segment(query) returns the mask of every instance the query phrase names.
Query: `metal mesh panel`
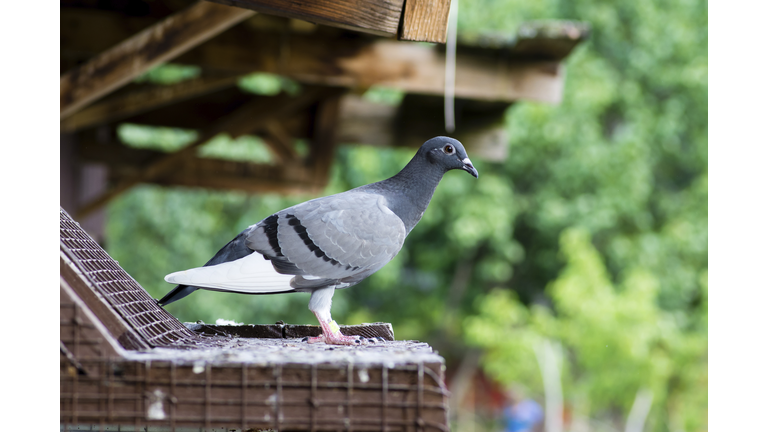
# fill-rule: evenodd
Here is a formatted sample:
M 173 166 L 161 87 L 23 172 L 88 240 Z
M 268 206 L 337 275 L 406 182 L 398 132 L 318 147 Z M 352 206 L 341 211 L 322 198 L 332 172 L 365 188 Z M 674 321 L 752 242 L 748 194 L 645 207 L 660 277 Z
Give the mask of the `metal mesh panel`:
M 84 277 L 113 307 L 133 328 L 141 336 L 152 346 L 180 346 L 199 343 L 200 337 L 188 329 L 174 317 L 158 306 L 155 300 L 106 253 L 64 210 L 60 208 L 60 239 L 62 248 Z
M 382 341 L 367 347 L 333 347 L 300 343 L 300 337 L 310 326 L 279 325 L 280 338 L 244 337 L 233 331 L 223 336 L 208 336 L 193 332 L 165 311 L 89 236 L 61 209 L 61 246 L 66 258 L 62 274 L 78 273 L 76 282 L 102 295 L 110 305 L 154 349 L 116 353 L 92 319 L 105 319 L 87 311 L 103 302 L 88 303 L 66 282 L 74 280 L 62 277 L 60 383 L 60 417 L 62 430 L 126 430 L 183 431 L 239 428 L 243 431 L 262 428 L 278 431 L 447 431 L 447 391 L 443 379 L 444 360 L 426 344 L 413 341 Z M 372 326 L 385 328 L 387 335 L 392 336 L 391 326 L 380 323 Z M 169 350 L 162 347 L 193 347 L 197 349 Z M 366 326 L 354 326 L 364 333 Z
M 255 427 L 278 431 L 447 431 L 446 408 L 447 391 L 434 365 L 416 364 L 391 367 L 386 364 L 371 366 L 316 364 L 280 364 L 254 367 L 247 364 L 205 365 L 196 370 L 195 366 L 165 362 L 86 361 L 84 367 L 90 374 L 75 374 L 62 354 L 61 367 L 61 415 L 63 430 L 76 430 L 77 425 L 99 423 L 103 426 L 119 424 L 151 427 L 155 430 L 172 430 L 177 427 L 198 426 L 207 431 L 219 427 L 236 428 L 245 431 Z

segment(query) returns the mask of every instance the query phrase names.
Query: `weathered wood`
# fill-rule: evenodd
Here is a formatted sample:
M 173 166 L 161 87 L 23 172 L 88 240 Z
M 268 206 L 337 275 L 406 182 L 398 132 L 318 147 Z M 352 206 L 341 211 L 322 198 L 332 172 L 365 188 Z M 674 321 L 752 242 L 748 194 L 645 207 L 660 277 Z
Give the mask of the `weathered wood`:
M 280 339 L 303 338 L 309 336 L 318 336 L 322 334 L 321 326 L 317 325 L 286 324 L 280 322 L 272 325 L 256 324 L 230 325 L 217 325 L 193 323 L 184 323 L 187 328 L 199 334 L 213 336 L 229 335 L 234 337 Z M 358 325 L 340 325 L 343 334 L 351 336 L 360 336 L 366 338 L 380 338 L 387 341 L 395 341 L 393 329 L 391 323 L 366 323 Z
M 137 34 L 64 75 L 60 81 L 60 110 L 62 120 L 92 102 L 128 82 L 140 74 L 161 63 L 169 60 L 229 28 L 233 25 L 253 15 L 253 11 L 219 5 L 206 2 L 200 2 L 183 11 L 173 15 Z
M 288 167 L 246 162 L 241 162 L 194 157 L 183 160 L 174 171 L 154 180 L 153 183 L 165 186 L 176 186 L 197 187 L 222 190 L 238 190 L 249 193 L 311 194 L 319 193 L 324 185 L 316 182 L 309 169 L 294 166 Z
M 375 38 L 340 36 L 333 29 L 321 28 L 311 34 L 291 33 L 288 29 L 278 38 L 275 33 L 243 25 L 234 28 L 173 60 L 185 64 L 197 65 L 206 69 L 227 70 L 237 73 L 248 73 L 258 71 L 284 75 L 306 83 L 344 86 L 357 89 L 380 85 L 415 93 L 439 95 L 444 94 L 444 77 L 445 57 L 443 47 Z M 560 62 L 563 51 L 559 49 L 537 54 L 522 44 L 519 50 L 507 40 L 489 48 L 459 43 L 457 55 L 456 97 L 504 101 L 529 100 L 556 103 L 561 99 L 563 72 Z M 571 48 L 585 37 L 582 32 L 570 31 L 577 38 L 566 40 Z M 548 32 L 541 31 L 536 38 L 538 46 L 544 46 Z M 61 49 L 70 52 L 80 51 L 80 45 L 65 45 Z M 258 40 L 259 44 L 243 45 L 242 40 Z
M 284 75 L 305 83 L 340 86 L 351 88 L 365 88 L 375 85 L 387 86 L 411 93 L 444 95 L 445 53 L 436 46 L 383 39 L 326 38 L 321 35 L 293 35 L 283 40 L 252 35 L 265 42 L 257 46 L 247 47 L 226 42 L 239 28 L 219 40 L 213 40 L 178 58 L 178 62 L 210 68 L 218 68 L 244 72 L 259 71 Z M 500 51 L 478 50 L 459 46 L 457 57 L 455 96 L 464 98 L 513 102 L 522 99 L 553 103 L 559 103 L 562 93 L 563 69 L 558 61 L 538 60 L 519 60 Z M 274 61 L 279 52 L 280 61 Z
M 266 120 L 279 117 L 305 108 L 317 100 L 328 94 L 328 90 L 320 89 L 309 89 L 300 96 L 293 98 L 284 95 L 276 107 L 271 100 L 257 99 L 217 122 L 201 133 L 197 140 L 179 151 L 167 155 L 149 164 L 139 173 L 125 179 L 108 191 L 77 210 L 79 217 L 84 216 L 107 203 L 136 184 L 158 179 L 175 167 L 184 158 L 192 156 L 198 147 L 220 133 L 225 132 L 234 137 L 247 133 L 262 126 Z
M 446 43 L 446 36 L 448 17 L 450 8 L 451 0 L 408 0 L 405 5 L 403 16 L 403 22 L 400 30 L 399 39 L 404 40 L 442 43 Z
M 331 165 L 335 155 L 336 139 L 336 132 L 338 123 L 340 104 L 340 100 L 343 93 L 341 90 L 337 90 L 333 95 L 319 102 L 315 114 L 312 144 L 308 158 L 308 164 L 312 170 L 314 182 L 318 184 L 326 184 L 328 180 Z
M 301 158 L 292 143 L 293 139 L 279 121 L 272 120 L 265 123 L 264 128 L 265 135 L 263 138 L 276 158 L 283 164 L 287 164 L 296 162 Z
M 61 121 L 60 128 L 61 132 L 71 132 L 120 120 L 178 102 L 219 90 L 236 84 L 239 75 L 230 75 L 223 77 L 202 77 L 172 85 L 153 86 L 103 100 L 84 109 Z
M 438 96 L 406 95 L 398 107 L 371 102 L 354 95 L 347 95 L 342 100 L 337 138 L 338 144 L 364 144 L 376 146 L 401 146 L 417 148 L 429 137 L 445 134 L 443 111 L 443 99 Z M 507 158 L 508 138 L 504 122 L 505 113 L 509 107 L 509 103 L 476 101 L 464 99 L 456 99 L 457 128 L 451 135 L 462 142 L 473 159 L 477 159 L 500 162 Z
M 266 164 L 215 159 L 192 156 L 180 160 L 172 171 L 151 181 L 152 183 L 168 186 L 181 186 L 228 190 L 238 190 L 250 193 L 317 193 L 322 186 L 314 183 L 312 172 L 302 165 L 280 166 Z M 141 173 L 146 164 L 163 158 L 166 154 L 158 151 L 132 148 L 117 144 L 88 145 L 85 139 L 86 144 L 77 153 L 82 160 L 103 163 L 108 166 L 112 180 L 118 182 Z
M 299 2 L 279 0 L 209 0 L 217 3 L 249 9 L 266 14 L 298 19 L 314 23 L 385 36 L 396 35 L 403 8 L 403 0 L 317 0 L 309 2 Z
M 503 50 L 512 52 L 516 56 L 520 58 L 562 60 L 570 54 L 574 48 L 590 37 L 591 30 L 589 24 L 584 22 L 560 20 L 525 22 L 519 28 L 516 36 L 512 42 L 507 38 L 495 38 L 491 36 L 485 36 L 473 42 L 487 49 Z

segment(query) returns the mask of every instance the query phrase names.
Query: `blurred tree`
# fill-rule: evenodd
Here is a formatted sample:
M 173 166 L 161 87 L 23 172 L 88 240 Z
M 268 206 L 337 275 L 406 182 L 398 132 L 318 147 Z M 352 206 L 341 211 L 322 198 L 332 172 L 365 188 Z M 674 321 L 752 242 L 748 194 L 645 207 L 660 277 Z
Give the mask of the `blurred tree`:
M 450 366 L 460 360 L 470 346 L 483 347 L 482 368 L 501 383 L 521 383 L 542 401 L 542 383 L 533 349 L 544 337 L 559 342 L 565 349 L 562 376 L 566 405 L 578 415 L 608 422 L 607 430 L 621 429 L 639 388 L 650 388 L 654 396 L 646 430 L 706 430 L 707 408 L 707 3 L 702 1 L 644 2 L 594 0 L 526 2 L 515 0 L 480 0 L 460 3 L 459 37 L 472 37 L 484 31 L 511 35 L 522 21 L 554 18 L 587 21 L 593 28 L 592 38 L 569 57 L 564 101 L 559 105 L 518 104 L 508 112 L 509 158 L 503 164 L 475 161 L 481 175 L 477 182 L 458 172 L 446 175 L 423 218 L 395 260 L 355 288 L 335 294 L 333 316 L 341 323 L 392 321 L 398 338 L 426 340 L 445 356 Z M 162 278 L 170 272 L 203 264 L 216 250 L 249 225 L 278 210 L 311 197 L 249 196 L 241 193 L 157 188 L 142 186 L 118 199 L 109 207 L 108 250 L 156 298 L 172 288 Z M 247 296 L 200 291 L 167 309 L 184 321 L 227 319 L 250 323 L 288 322 L 313 323 L 305 295 Z M 397 172 L 410 158 L 414 150 L 339 147 L 328 194 L 382 179 Z M 186 131 L 157 130 L 125 125 L 123 139 L 136 145 L 154 145 L 169 149 L 195 138 Z M 200 149 L 224 157 L 269 161 L 259 140 L 248 136 L 234 142 L 223 136 Z M 296 83 L 260 74 L 240 83 L 253 92 L 297 91 Z M 367 96 L 398 103 L 398 95 L 379 88 Z

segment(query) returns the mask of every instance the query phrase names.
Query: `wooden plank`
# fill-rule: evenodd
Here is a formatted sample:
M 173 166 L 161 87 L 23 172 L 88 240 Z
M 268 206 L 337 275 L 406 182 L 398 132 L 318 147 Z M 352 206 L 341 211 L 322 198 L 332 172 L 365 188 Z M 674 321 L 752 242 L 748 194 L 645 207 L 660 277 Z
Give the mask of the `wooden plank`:
M 397 35 L 404 0 L 317 0 L 309 2 L 299 2 L 279 0 L 209 0 L 217 3 L 249 9 L 266 14 L 292 18 L 319 24 L 383 36 Z
M 219 90 L 236 84 L 239 75 L 233 74 L 225 77 L 201 77 L 173 85 L 153 86 L 103 100 L 84 109 L 61 121 L 60 128 L 61 132 L 71 132 L 99 125 L 117 121 L 165 106 Z
M 411 93 L 434 95 L 444 95 L 445 53 L 438 46 L 383 39 L 337 38 L 321 35 L 304 35 L 294 34 L 283 40 L 238 28 L 179 57 L 178 61 L 182 63 L 243 72 L 259 71 L 283 75 L 305 83 L 353 88 L 365 88 L 375 85 L 390 87 Z M 521 99 L 553 103 L 558 103 L 562 97 L 564 70 L 559 61 L 543 60 L 521 60 L 507 55 L 504 50 L 481 50 L 458 46 L 455 95 L 462 98 L 513 102 Z M 228 40 L 239 33 L 241 38 L 256 38 L 264 43 L 254 46 L 241 46 Z M 280 61 L 276 61 L 276 53 L 281 53 Z
M 257 99 L 247 104 L 216 123 L 201 133 L 197 140 L 186 147 L 174 153 L 168 154 L 144 167 L 142 171 L 122 181 L 110 190 L 85 205 L 78 210 L 78 218 L 82 217 L 99 208 L 135 185 L 144 182 L 148 182 L 162 177 L 173 169 L 185 158 L 193 156 L 196 148 L 205 143 L 218 134 L 224 132 L 236 137 L 259 128 L 268 120 L 290 114 L 306 107 L 329 93 L 327 89 L 310 88 L 295 99 L 284 94 L 279 100 L 276 106 L 274 100 Z
M 242 74 L 258 71 L 285 75 L 303 82 L 327 85 L 339 85 L 351 88 L 364 88 L 374 85 L 383 85 L 414 93 L 440 95 L 444 94 L 444 49 L 440 46 L 371 38 L 349 37 L 327 28 L 320 28 L 311 34 L 291 32 L 287 27 L 279 34 L 251 24 L 249 19 L 248 25 L 238 26 L 178 57 L 175 62 L 196 65 L 213 70 L 227 70 Z M 564 25 L 551 23 L 536 30 L 534 41 L 519 34 L 519 46 L 510 44 L 508 40 L 495 42 L 482 39 L 487 48 L 459 43 L 457 57 L 456 97 L 506 101 L 529 100 L 557 103 L 561 99 L 563 72 L 560 63 L 561 57 L 586 37 L 587 30 L 577 25 Z M 78 52 L 88 47 L 77 38 L 62 37 L 62 51 Z M 244 45 L 242 40 L 258 40 L 258 44 Z M 559 27 L 564 29 L 554 33 L 548 29 Z M 107 20 L 102 16 L 92 20 Z
M 203 1 L 195 4 L 189 8 L 173 15 L 137 34 L 64 75 L 60 81 L 60 114 L 63 119 L 106 94 L 127 83 L 140 74 L 161 63 L 171 59 L 253 15 L 253 11 L 219 5 Z
M 177 163 L 172 171 L 152 180 L 152 183 L 168 186 L 183 186 L 227 190 L 238 190 L 250 193 L 264 193 L 268 192 L 287 193 L 318 193 L 322 186 L 314 182 L 311 170 L 300 164 L 277 166 L 266 164 L 216 159 L 193 156 L 182 159 Z M 85 145 L 79 149 L 78 155 L 82 160 L 106 164 L 109 168 L 110 175 L 114 181 L 118 182 L 141 173 L 147 164 L 165 157 L 167 154 L 158 151 L 132 148 L 114 143 L 98 145 Z
M 363 144 L 375 146 L 401 146 L 417 148 L 428 138 L 439 135 L 445 135 L 444 122 L 443 99 L 438 96 L 406 95 L 399 106 L 390 106 L 367 101 L 355 95 L 347 95 L 342 99 L 340 117 L 338 125 L 337 140 L 338 144 Z M 464 99 L 456 99 L 457 129 L 450 135 L 462 142 L 473 159 L 501 162 L 506 160 L 508 152 L 508 137 L 504 123 L 505 113 L 509 107 L 509 103 L 476 101 Z
M 399 38 L 401 40 L 429 42 L 442 43 L 446 42 L 447 23 L 451 0 L 408 0 L 405 5 L 403 16 L 403 23 L 400 29 Z
M 301 338 L 309 336 L 318 336 L 322 334 L 320 325 L 274 324 L 269 325 L 259 324 L 229 325 L 217 325 L 184 323 L 189 329 L 199 334 L 213 336 L 225 334 L 242 338 L 265 338 L 270 339 Z M 343 334 L 351 336 L 357 335 L 366 338 L 381 338 L 387 341 L 395 341 L 392 323 L 366 323 L 358 325 L 340 325 Z
M 165 186 L 175 186 L 198 187 L 222 190 L 237 190 L 249 193 L 311 194 L 320 193 L 325 185 L 315 182 L 308 169 L 297 166 L 286 167 L 246 162 L 241 162 L 201 158 L 190 158 L 182 162 L 178 169 L 164 176 L 153 181 L 153 183 Z

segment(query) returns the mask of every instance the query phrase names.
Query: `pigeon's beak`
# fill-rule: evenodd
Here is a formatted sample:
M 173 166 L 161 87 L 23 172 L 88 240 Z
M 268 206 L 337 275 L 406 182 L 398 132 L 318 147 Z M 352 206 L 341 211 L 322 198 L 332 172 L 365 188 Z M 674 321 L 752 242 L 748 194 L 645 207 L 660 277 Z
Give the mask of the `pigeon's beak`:
M 478 178 L 478 172 L 474 167 L 471 162 L 469 158 L 465 158 L 462 160 L 463 166 L 460 168 L 468 172 L 476 178 Z

